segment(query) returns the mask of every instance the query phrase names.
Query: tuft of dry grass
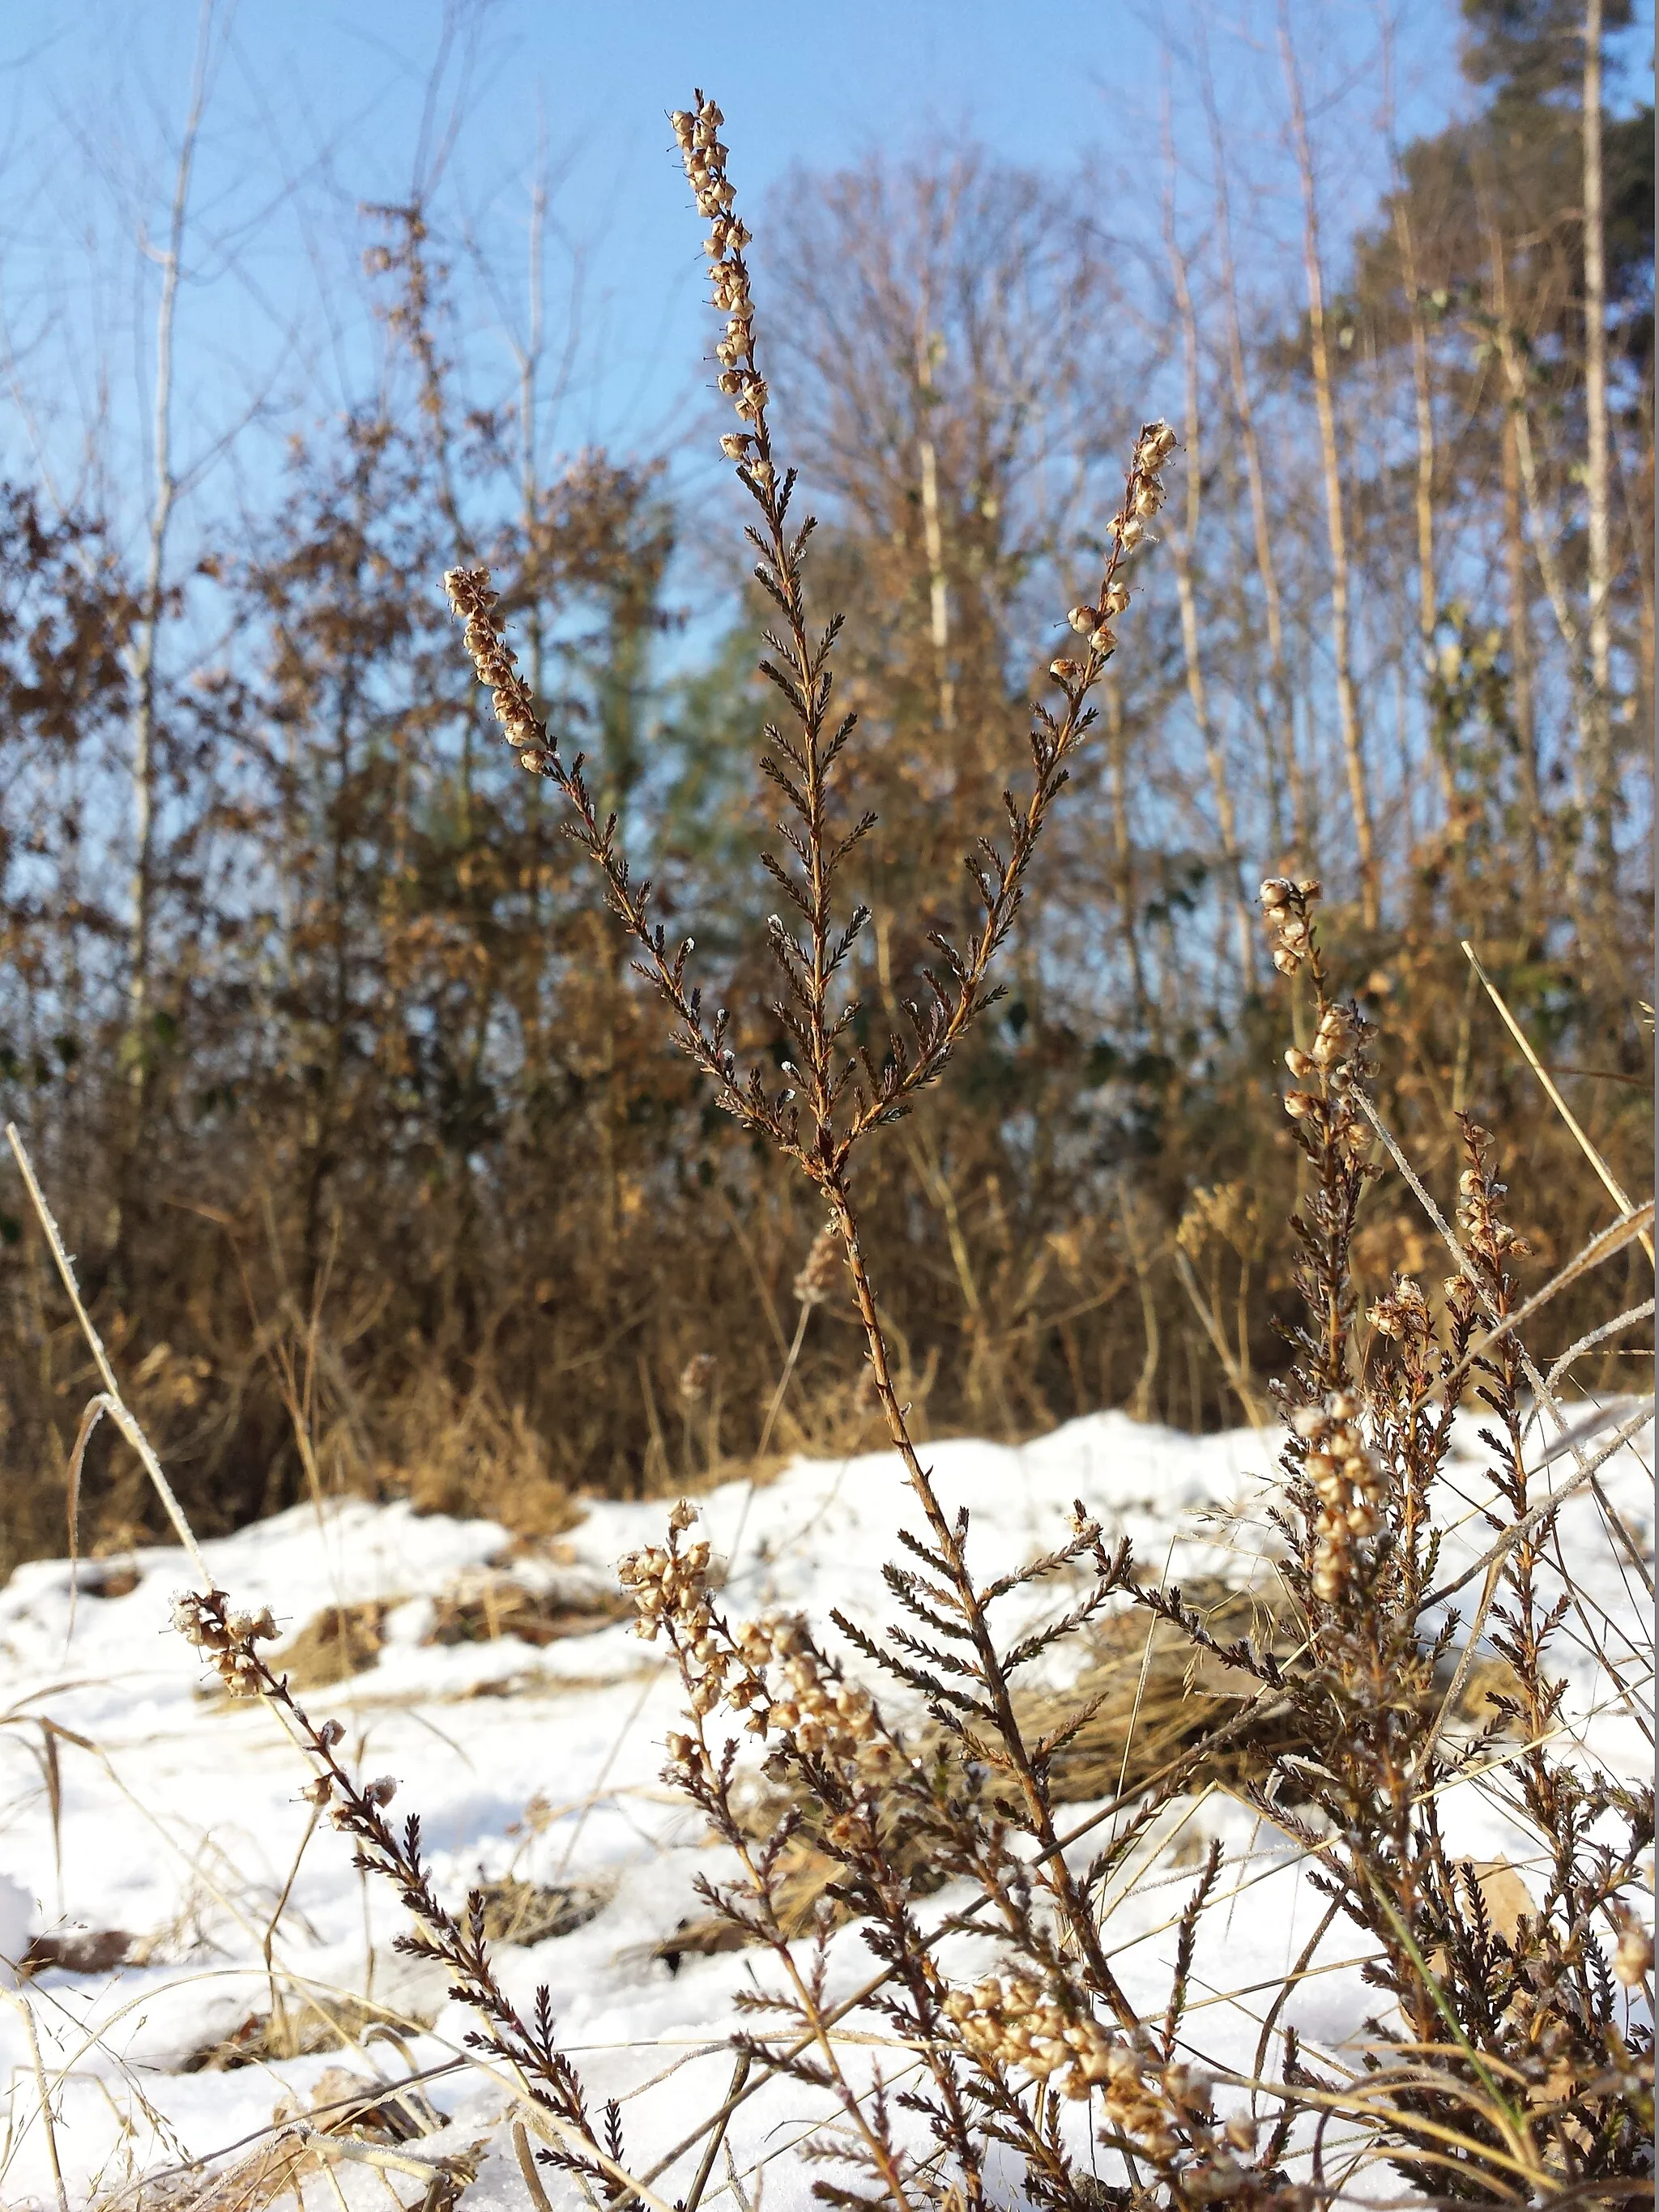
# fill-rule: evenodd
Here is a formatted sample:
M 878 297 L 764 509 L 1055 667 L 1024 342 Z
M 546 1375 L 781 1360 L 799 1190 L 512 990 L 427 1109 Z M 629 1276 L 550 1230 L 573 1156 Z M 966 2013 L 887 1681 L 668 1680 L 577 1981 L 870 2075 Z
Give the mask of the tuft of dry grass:
M 616 1591 L 578 1587 L 538 1592 L 507 1574 L 489 1571 L 464 1577 L 454 1589 L 434 1600 L 433 1622 L 422 1641 L 446 1645 L 497 1641 L 507 1636 L 535 1647 L 593 1632 L 627 1616 L 628 1608 Z
M 382 1601 L 325 1607 L 282 1646 L 276 1656 L 280 1668 L 296 1689 L 310 1689 L 330 1686 L 375 1668 L 384 1644 L 383 1629 L 389 1606 Z
M 204 2045 L 186 2057 L 179 2070 L 187 2073 L 235 2071 L 242 2068 L 337 2051 L 349 2051 L 361 2045 L 367 2032 L 389 2018 L 386 2008 L 345 1995 L 306 1990 L 303 2002 L 268 2011 L 252 2010 L 228 2033 Z M 396 2015 L 399 2025 L 410 2028 L 431 2027 L 434 2013 Z
M 594 1632 L 628 1615 L 629 1607 L 617 1592 L 579 1586 L 541 1591 L 501 1571 L 486 1569 L 465 1575 L 433 1601 L 433 1618 L 422 1640 L 428 1644 L 452 1645 L 515 1640 L 535 1648 Z M 273 1663 L 298 1692 L 325 1687 L 374 1669 L 384 1649 L 386 1621 L 398 1601 L 383 1599 L 325 1607 L 273 1653 Z
M 286 2200 L 303 2208 L 307 2182 L 325 2179 L 330 2203 L 345 2205 L 341 2175 L 355 2168 L 376 2172 L 396 2205 L 406 2203 L 391 2182 L 395 2174 L 414 2179 L 421 2187 L 414 2200 L 424 2212 L 451 2212 L 480 2171 L 484 2142 L 438 2155 L 422 2154 L 421 2115 L 410 2112 L 407 2101 L 386 2095 L 386 2085 L 342 2066 L 325 2069 L 303 2102 L 289 2095 L 276 2100 L 269 2132 L 246 2154 L 220 2161 L 206 2177 L 189 2168 L 121 2193 L 99 2208 L 99 2212 L 259 2212 Z
M 548 1443 L 527 1421 L 522 1405 L 506 1403 L 499 1391 L 482 1382 L 463 1393 L 434 1372 L 421 1378 L 400 1402 L 396 1430 L 379 1478 L 381 1489 L 409 1498 L 417 1512 L 490 1517 L 524 1538 L 554 1538 L 580 1523 L 584 1510 L 553 1472 Z
M 603 1910 L 611 1893 L 605 1884 L 585 1881 L 538 1885 L 512 1875 L 479 1885 L 477 1893 L 483 1903 L 483 1930 L 488 1940 L 528 1948 L 567 1936 L 587 1923 Z

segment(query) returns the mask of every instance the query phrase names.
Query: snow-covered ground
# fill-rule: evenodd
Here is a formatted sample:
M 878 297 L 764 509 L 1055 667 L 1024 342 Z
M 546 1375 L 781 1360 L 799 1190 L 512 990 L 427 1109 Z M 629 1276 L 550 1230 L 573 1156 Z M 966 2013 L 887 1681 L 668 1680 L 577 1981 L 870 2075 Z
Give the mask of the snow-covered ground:
M 209 1695 L 195 1654 L 168 1626 L 169 1599 L 187 1583 L 181 1553 L 160 1548 L 136 1555 L 137 1585 L 120 1596 L 90 1594 L 97 1571 L 60 1560 L 23 1566 L 0 1595 L 0 1954 L 15 1957 L 33 1936 L 123 1929 L 136 1938 L 132 1963 L 92 1975 L 49 1968 L 0 1995 L 0 2204 L 51 2204 L 55 2190 L 37 2082 L 46 2081 L 69 2202 L 107 2202 L 135 2179 L 228 2151 L 266 2128 L 282 2100 L 305 2107 L 329 2068 L 394 2076 L 459 2057 L 471 2021 L 434 1970 L 399 1957 L 396 1901 L 353 1872 L 348 1845 L 325 1822 L 307 1843 L 306 1769 L 270 1711 Z M 732 1996 L 766 1965 L 754 1952 L 661 1960 L 653 1948 L 702 1911 L 692 1881 L 726 1870 L 700 1820 L 662 1785 L 660 1741 L 677 1716 L 674 1679 L 623 1623 L 536 1648 L 518 1640 L 429 1644 L 434 1601 L 483 1577 L 509 1541 L 501 1528 L 347 1501 L 319 1516 L 306 1506 L 204 1547 L 214 1575 L 240 1607 L 269 1604 L 290 1631 L 331 1605 L 389 1604 L 379 1662 L 351 1680 L 305 1694 L 311 1711 L 337 1715 L 367 1771 L 399 1778 L 398 1811 L 419 1808 L 443 1894 L 504 1876 L 592 1884 L 602 1909 L 569 1934 L 499 1952 L 503 1981 L 520 2000 L 549 1984 L 564 2042 L 599 2101 L 621 2098 L 631 2169 L 652 2166 L 721 2100 L 731 2074 Z M 940 1443 L 929 1454 L 944 1498 L 973 1512 L 972 1553 L 994 1572 L 1060 1541 L 1076 1496 L 1154 1571 L 1240 1574 L 1244 1563 L 1194 1517 L 1205 1507 L 1243 1508 L 1256 1530 L 1275 1439 L 1243 1431 L 1196 1441 L 1105 1413 L 1016 1449 L 970 1442 Z M 1218 1790 L 1133 1865 L 1110 1926 L 1116 1964 L 1131 1996 L 1162 2009 L 1179 1911 L 1200 1841 L 1221 1838 L 1229 1859 L 1200 1956 L 1193 2039 L 1219 2063 L 1249 2063 L 1270 1986 L 1304 1944 L 1322 1908 L 1286 1847 Z M 802 1608 L 826 1629 L 831 1606 L 879 1624 L 891 1614 L 879 1573 L 908 1501 L 890 1455 L 796 1464 L 765 1489 L 732 1483 L 701 1503 L 715 1549 L 735 1553 L 723 1603 L 735 1618 L 775 1605 Z M 272 1972 L 288 1994 L 368 1995 L 415 2023 L 400 2042 L 219 2070 L 189 2070 L 191 2057 L 270 2008 Z M 416 2152 L 485 2146 L 468 2206 L 524 2205 L 498 2085 L 465 2064 L 424 2085 L 448 2126 Z M 616 1558 L 662 1531 L 664 1503 L 593 1504 L 552 1559 L 514 1562 L 514 1579 L 574 1596 L 611 1588 Z M 814 2118 L 799 2088 L 774 2081 L 738 2112 L 729 2138 L 740 2177 L 764 2160 L 768 2212 L 807 2203 L 815 2170 L 790 2151 Z M 1650 1644 L 1645 1600 L 1583 1491 L 1564 1511 L 1563 1539 L 1601 1612 L 1596 1632 L 1623 1656 Z M 1338 1925 L 1289 2011 L 1312 2047 L 1339 2045 L 1366 2011 L 1350 1931 Z M 1648 1772 L 1651 1750 L 1581 1644 L 1568 1643 L 1574 1720 L 1597 1758 L 1629 1774 Z M 1650 1431 L 1602 1469 L 1604 1485 L 1650 1553 Z M 1459 1846 L 1478 1858 L 1516 1852 L 1492 1805 L 1471 1792 L 1455 1811 Z M 348 2204 L 420 2200 L 420 2180 L 349 2163 L 333 2170 Z M 835 1939 L 831 1990 L 856 1988 L 871 1964 L 854 1927 Z M 1486 1492 L 1473 1432 L 1453 1474 L 1472 1504 Z M 1448 1545 L 1447 1565 L 1474 1558 L 1491 1534 L 1477 1520 Z M 989 1954 L 957 1937 L 944 1955 L 960 1971 L 983 1971 Z M 690 2181 L 690 2157 L 655 2185 L 670 2203 Z M 325 2176 L 307 2188 L 307 2203 L 339 2203 Z M 548 2177 L 556 2206 L 572 2185 Z

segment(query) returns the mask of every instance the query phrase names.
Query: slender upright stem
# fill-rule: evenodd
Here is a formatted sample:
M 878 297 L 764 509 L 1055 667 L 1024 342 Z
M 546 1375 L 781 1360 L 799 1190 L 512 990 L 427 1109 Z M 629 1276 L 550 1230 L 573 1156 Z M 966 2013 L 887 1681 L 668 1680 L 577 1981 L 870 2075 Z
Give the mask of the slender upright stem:
M 1247 375 L 1231 230 L 1231 211 L 1224 140 L 1209 64 L 1207 43 L 1200 17 L 1198 49 L 1202 90 L 1212 146 L 1217 235 L 1231 390 L 1249 491 L 1255 572 L 1260 583 L 1268 648 L 1268 698 L 1261 726 L 1275 847 L 1283 847 L 1285 836 L 1279 789 L 1279 749 L 1282 744 L 1290 805 L 1289 836 L 1296 854 L 1310 860 L 1309 811 L 1303 771 L 1295 744 L 1293 697 L 1285 655 L 1280 585 L 1254 401 Z
M 845 1247 L 855 1297 L 865 1331 L 872 1381 L 896 1449 L 942 1558 L 946 1563 L 979 1664 L 981 1681 L 996 1717 L 1004 1754 L 1021 1791 L 1030 1830 L 1041 1847 L 1044 1873 L 1079 1954 L 1088 1966 L 1093 1984 L 1127 2029 L 1138 2026 L 1138 2017 L 1110 1967 L 1086 1897 L 1063 1860 L 1047 1793 L 1032 1768 L 999 1652 L 954 1524 L 944 1510 L 908 1428 L 908 1408 L 901 1405 L 894 1390 L 882 1321 L 861 1246 L 857 1213 L 844 1175 L 837 1173 L 823 1185 L 833 1219 Z
M 1227 902 L 1232 908 L 1237 937 L 1240 975 L 1247 992 L 1256 988 L 1256 947 L 1254 919 L 1243 887 L 1235 806 L 1219 732 L 1211 710 L 1200 644 L 1193 559 L 1201 520 L 1201 417 L 1199 377 L 1199 337 L 1186 258 L 1176 229 L 1174 184 L 1175 161 L 1166 89 L 1164 130 L 1166 177 L 1164 200 L 1165 243 L 1182 341 L 1185 459 L 1183 521 L 1169 532 L 1176 568 L 1186 681 L 1190 707 L 1208 769 L 1220 836 Z
M 1304 253 L 1309 312 L 1309 354 L 1314 384 L 1331 563 L 1331 632 L 1340 730 L 1355 831 L 1363 921 L 1367 929 L 1375 929 L 1380 918 L 1378 866 L 1353 672 L 1351 625 L 1351 571 L 1340 451 L 1335 416 L 1331 352 L 1327 323 L 1313 158 L 1298 68 L 1284 0 L 1280 2 L 1280 46 L 1291 108 L 1291 130 L 1304 205 Z
M 160 258 L 163 277 L 155 325 L 156 362 L 152 410 L 153 479 L 143 583 L 131 654 L 134 705 L 131 769 L 133 854 L 131 876 L 125 1058 L 134 1103 L 132 1141 L 136 1150 L 148 1085 L 151 941 L 153 930 L 158 648 L 165 588 L 167 544 L 179 487 L 172 443 L 176 314 L 193 161 L 204 105 L 214 0 L 201 0 L 189 105 L 175 168 L 167 246 Z
M 1589 774 L 1594 902 L 1605 919 L 1615 892 L 1617 779 L 1613 753 L 1611 711 L 1610 516 L 1601 106 L 1602 0 L 1587 0 L 1583 27 L 1583 305 L 1585 349 L 1587 621 L 1592 756 Z
M 934 402 L 935 337 L 927 327 L 925 306 L 916 351 L 916 382 L 919 425 L 918 446 L 924 538 L 929 574 L 931 641 L 933 648 L 940 728 L 948 732 L 955 724 L 954 684 L 949 665 L 950 623 L 948 585 L 945 564 L 937 448 L 932 432 L 932 410 Z
M 1533 693 L 1530 598 L 1527 572 L 1516 425 L 1510 406 L 1505 403 L 1502 438 L 1502 471 L 1505 571 L 1510 674 L 1510 713 L 1519 755 L 1522 822 L 1521 825 L 1525 906 L 1530 933 L 1541 933 L 1544 924 L 1542 879 L 1544 817 Z
M 1419 289 L 1413 231 L 1404 190 L 1395 189 L 1395 223 L 1410 327 L 1417 449 L 1414 483 L 1414 507 L 1418 560 L 1419 652 L 1425 684 L 1431 684 L 1436 673 L 1436 637 L 1438 618 L 1435 530 L 1436 441 L 1428 335 Z M 1430 717 L 1443 803 L 1449 821 L 1456 799 L 1454 765 L 1443 731 L 1434 716 Z

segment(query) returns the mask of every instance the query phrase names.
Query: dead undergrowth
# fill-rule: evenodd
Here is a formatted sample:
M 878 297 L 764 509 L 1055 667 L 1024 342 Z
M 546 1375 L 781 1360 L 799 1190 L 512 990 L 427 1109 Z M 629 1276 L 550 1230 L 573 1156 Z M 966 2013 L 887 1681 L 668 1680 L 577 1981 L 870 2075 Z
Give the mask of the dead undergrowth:
M 432 1601 L 431 1620 L 419 1640 L 422 1644 L 447 1646 L 515 1641 L 536 1649 L 595 1632 L 626 1616 L 629 1608 L 617 1593 L 582 1585 L 538 1590 L 507 1574 L 486 1571 L 466 1575 Z M 368 1673 L 378 1665 L 386 1644 L 386 1623 L 399 1601 L 382 1600 L 325 1607 L 279 1648 L 273 1659 L 296 1690 L 313 1690 Z

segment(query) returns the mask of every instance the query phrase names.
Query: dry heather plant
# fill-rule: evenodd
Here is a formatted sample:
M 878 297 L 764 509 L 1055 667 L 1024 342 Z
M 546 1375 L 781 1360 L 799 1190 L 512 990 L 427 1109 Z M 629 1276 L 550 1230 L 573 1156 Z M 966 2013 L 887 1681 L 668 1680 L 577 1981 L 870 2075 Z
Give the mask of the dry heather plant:
M 789 1048 L 781 1089 L 738 1065 L 727 1019 L 690 981 L 691 940 L 671 947 L 575 760 L 565 761 L 514 664 L 485 569 L 447 578 L 475 667 L 526 769 L 555 785 L 687 1053 L 741 1129 L 785 1154 L 816 1189 L 828 1216 L 799 1287 L 804 1316 L 843 1267 L 865 1331 L 871 1377 L 919 1516 L 885 1577 L 902 1621 L 884 1632 L 834 1616 L 866 1681 L 799 1616 L 731 1620 L 691 1505 L 619 1569 L 642 1636 L 672 1652 L 686 1701 L 666 1771 L 734 1856 L 736 1878 L 704 1886 L 710 1911 L 776 1961 L 772 1985 L 742 2001 L 732 2094 L 650 2172 L 631 2172 L 617 2106 L 593 2112 L 542 1991 L 526 2017 L 497 1979 L 481 1894 L 453 1913 L 431 1886 L 416 1814 L 393 1826 L 391 1779 L 360 1780 L 341 1762 L 339 1724 L 313 1720 L 258 1649 L 275 1630 L 208 1586 L 179 1601 L 176 1622 L 234 1692 L 267 1698 L 312 1762 L 312 1796 L 412 1916 L 404 1949 L 441 1963 L 479 2021 L 473 2042 L 517 2089 L 544 2158 L 611 2207 L 648 2200 L 660 2175 L 701 2149 L 694 2212 L 732 2111 L 765 2080 L 785 2075 L 838 2119 L 820 2141 L 826 2202 L 969 2209 L 1012 2197 L 1063 2212 L 1222 2203 L 1312 2212 L 1393 2171 L 1424 2202 L 1558 2203 L 1629 2195 L 1651 2173 L 1651 1946 L 1641 1894 L 1653 1796 L 1595 1768 L 1564 1721 L 1557 1648 L 1575 1634 L 1603 1658 L 1618 1696 L 1639 1695 L 1608 1656 L 1607 1626 L 1561 1558 L 1556 1515 L 1636 1424 L 1578 1460 L 1565 1486 L 1546 1480 L 1530 1425 L 1560 1411 L 1520 1331 L 1554 1285 L 1522 1300 L 1492 1138 L 1468 1123 L 1455 1224 L 1435 1217 L 1453 1268 L 1433 1294 L 1403 1277 L 1362 1316 L 1351 1265 L 1357 1215 L 1390 1140 L 1371 1106 L 1371 1028 L 1332 988 L 1314 924 L 1318 885 L 1274 878 L 1261 893 L 1274 966 L 1312 998 L 1310 1048 L 1291 1050 L 1286 1110 L 1305 1161 L 1299 1337 L 1279 1407 L 1288 1433 L 1273 1518 L 1284 1599 L 1269 1634 L 1225 1641 L 1179 1589 L 1147 1580 L 1081 1503 L 1047 1555 L 985 1580 L 971 1563 L 969 1517 L 941 1497 L 911 1437 L 862 1243 L 853 1167 L 876 1132 L 902 1116 L 998 995 L 991 975 L 1114 647 L 1131 557 L 1158 509 L 1176 439 L 1161 422 L 1139 434 L 1097 590 L 1069 616 L 1080 654 L 1052 661 L 1054 703 L 1033 708 L 1030 787 L 969 861 L 981 911 L 968 942 L 933 935 L 937 957 L 879 1060 L 860 1041 L 846 977 L 868 912 L 837 903 L 842 866 L 873 821 L 846 803 L 854 718 L 830 712 L 837 620 L 811 622 L 802 582 L 812 520 L 791 520 L 797 482 L 775 459 L 750 282 L 716 105 L 702 97 L 672 121 L 708 236 L 722 374 L 740 423 L 721 441 L 750 503 L 757 577 L 777 612 L 762 665 L 783 702 L 761 766 L 782 796 L 781 851 L 763 856 L 785 908 L 768 925 Z M 1115 1968 L 1109 1893 L 1170 1807 L 1217 1774 L 1303 1853 L 1327 1914 L 1268 2004 L 1253 2068 L 1232 2073 L 1199 2062 L 1188 2027 L 1196 1946 L 1220 1883 L 1220 1846 L 1211 1847 L 1179 1921 L 1173 1976 L 1155 2013 L 1134 2003 Z M 1035 1709 L 1022 1680 L 1046 1654 L 1134 1609 L 1249 1692 L 1068 1830 L 1060 1773 L 1109 1690 Z M 1344 1918 L 1363 1935 L 1377 2010 L 1354 2055 L 1310 2061 L 1282 2014 L 1328 1927 Z M 1542 1885 L 1506 1917 L 1444 1832 L 1457 1784 L 1486 1790 L 1535 1841 Z M 1467 1573 L 1444 1579 L 1448 1453 L 1462 1408 L 1475 1408 L 1494 1483 L 1490 1549 Z M 900 2087 L 852 2062 L 836 2024 L 856 2008 L 878 2015 L 912 2066 Z M 830 1932 L 854 1917 L 877 1971 L 850 1998 L 827 1996 Z M 808 1844 L 831 1870 L 807 1934 L 784 1887 L 793 1846 Z M 786 1808 L 757 1838 L 738 1757 L 746 1734 Z M 1507 1666 L 1485 1723 L 1462 1725 L 1458 1699 L 1484 1649 Z M 954 1982 L 940 1965 L 942 1940 L 968 1933 L 988 1947 L 982 1975 Z M 1643 1232 L 1652 1206 L 1629 1211 L 1558 1283 Z M 1030 1594 L 1048 1583 L 1066 1593 L 1047 1625 L 1030 1628 Z M 1024 1595 L 1028 1627 L 1011 1638 L 999 1626 Z M 925 1916 L 921 1901 L 950 1882 L 956 1902 Z M 526 2186 L 547 2202 L 521 2134 Z M 1448 1601 L 1474 1588 L 1467 1624 Z

